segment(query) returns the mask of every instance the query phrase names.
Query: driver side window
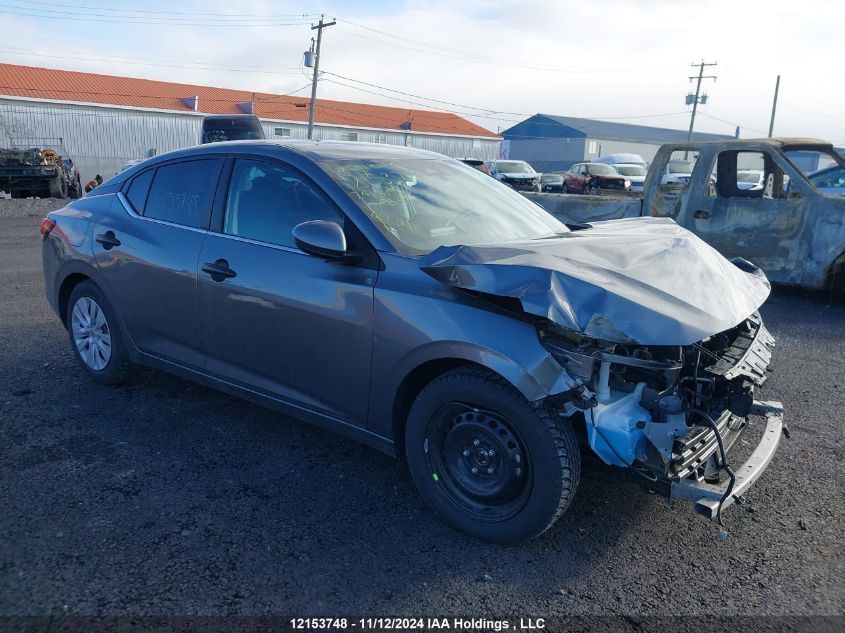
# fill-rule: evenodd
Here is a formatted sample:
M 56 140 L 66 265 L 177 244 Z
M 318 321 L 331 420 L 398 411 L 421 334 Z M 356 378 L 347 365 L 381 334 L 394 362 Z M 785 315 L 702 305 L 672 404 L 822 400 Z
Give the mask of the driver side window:
M 297 224 L 312 220 L 334 220 L 343 226 L 343 217 L 325 195 L 294 170 L 276 164 L 255 160 L 237 159 L 233 169 L 226 203 L 223 232 L 226 234 L 288 247 L 295 247 L 292 231 Z

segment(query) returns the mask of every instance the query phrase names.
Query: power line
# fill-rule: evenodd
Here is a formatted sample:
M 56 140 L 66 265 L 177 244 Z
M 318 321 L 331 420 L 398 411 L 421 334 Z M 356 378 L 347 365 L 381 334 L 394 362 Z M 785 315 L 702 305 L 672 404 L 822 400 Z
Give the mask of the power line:
M 485 63 L 559 72 L 585 73 L 606 72 L 620 72 L 637 73 L 660 72 L 674 70 L 681 66 L 675 65 L 670 65 L 651 67 L 636 66 L 630 67 L 599 67 L 591 66 L 587 69 L 580 67 L 561 67 L 534 63 L 485 55 L 474 52 L 440 45 L 436 45 L 380 30 L 340 18 L 335 18 L 340 22 L 396 40 L 409 43 L 444 53 L 450 57 L 466 61 L 470 59 L 481 63 Z M 339 29 L 339 32 L 391 45 L 399 45 L 394 42 L 371 38 L 367 38 L 362 35 Z
M 385 45 L 391 46 L 448 59 L 456 60 L 467 63 L 473 63 L 491 65 L 500 67 L 504 66 L 526 70 L 531 70 L 569 74 L 605 74 L 609 73 L 624 74 L 651 74 L 661 72 L 674 72 L 679 66 L 668 66 L 660 70 L 651 70 L 640 67 L 623 68 L 561 67 L 547 66 L 482 57 L 465 52 L 459 54 L 428 48 L 420 48 L 420 46 L 411 46 L 392 41 L 371 37 L 343 29 L 337 29 L 336 32 Z M 424 44 L 420 43 L 421 46 L 429 46 Z
M 146 58 L 127 58 L 112 56 L 101 57 L 72 51 L 61 53 L 40 49 L 34 49 L 30 50 L 13 47 L 0 46 L 0 52 L 5 52 L 10 55 L 27 56 L 56 59 L 71 59 L 83 61 L 95 61 L 112 64 L 192 69 L 226 71 L 244 73 L 252 73 L 274 75 L 299 75 L 299 68 L 281 68 L 277 70 L 266 67 L 229 65 L 187 61 L 181 62 L 171 62 Z
M 104 7 L 95 7 L 72 4 L 59 3 L 40 0 L 28 0 L 24 5 L 34 4 L 45 5 L 53 7 L 57 6 L 98 11 L 129 13 L 156 14 L 196 16 L 210 16 L 230 18 L 230 17 L 285 18 L 303 17 L 308 18 L 316 16 L 316 14 L 269 14 L 260 16 L 255 14 L 240 14 L 189 12 L 167 11 L 156 10 L 156 11 L 137 9 L 124 9 Z M 22 4 L 20 1 L 15 4 Z
M 749 127 L 741 124 L 717 117 L 708 113 L 700 112 L 701 116 L 726 124 L 743 129 L 758 133 L 764 136 L 768 133 L 764 131 Z
M 327 71 L 324 71 L 324 74 L 339 78 L 348 81 L 384 90 L 391 92 L 442 104 L 495 114 L 509 114 L 519 116 L 531 116 L 521 113 L 499 111 L 487 108 L 481 108 L 458 103 L 440 100 L 398 90 L 366 82 Z
M 439 100 L 378 85 L 329 72 L 324 70 L 324 74 L 371 87 L 438 103 L 455 106 L 460 108 L 475 109 L 480 112 L 462 112 L 440 108 L 447 112 L 462 116 L 469 116 L 509 122 L 519 122 L 519 120 L 490 116 L 494 114 L 508 114 L 523 117 L 533 116 L 532 114 L 515 112 L 500 111 L 490 108 L 485 109 L 458 103 Z M 592 120 L 604 120 L 609 121 L 657 118 L 685 114 L 685 110 L 677 112 L 641 115 L 610 117 L 588 117 Z M 325 80 L 334 84 L 407 103 L 428 108 L 432 107 L 431 105 L 388 95 L 332 80 Z M 545 124 L 540 122 L 536 125 L 543 125 L 556 126 L 552 123 Z
M 293 22 L 235 22 L 231 21 L 219 22 L 204 20 L 197 22 L 180 21 L 168 18 L 158 18 L 138 19 L 127 17 L 114 16 L 115 20 L 109 17 L 99 17 L 91 16 L 81 12 L 63 11 L 56 11 L 47 9 L 22 7 L 18 6 L 0 4 L 0 13 L 25 17 L 59 20 L 64 20 L 105 23 L 178 26 L 215 27 L 228 27 L 232 26 L 247 27 L 303 26 L 308 24 L 308 20 Z

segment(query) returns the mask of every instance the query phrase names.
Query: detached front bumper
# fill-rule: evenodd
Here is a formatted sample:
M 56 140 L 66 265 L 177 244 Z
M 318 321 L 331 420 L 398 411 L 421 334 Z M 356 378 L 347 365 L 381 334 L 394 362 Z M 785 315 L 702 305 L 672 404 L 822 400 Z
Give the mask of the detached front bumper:
M 734 470 L 736 480 L 730 495 L 721 502 L 729 486 L 729 481 L 713 484 L 691 478 L 673 482 L 671 486 L 670 501 L 683 500 L 693 501 L 693 511 L 712 520 L 716 520 L 720 503 L 723 510 L 741 498 L 767 468 L 776 451 L 785 428 L 783 418 L 783 405 L 779 402 L 768 402 L 754 401 L 750 415 L 766 418 L 766 426 L 762 439 L 746 463 Z

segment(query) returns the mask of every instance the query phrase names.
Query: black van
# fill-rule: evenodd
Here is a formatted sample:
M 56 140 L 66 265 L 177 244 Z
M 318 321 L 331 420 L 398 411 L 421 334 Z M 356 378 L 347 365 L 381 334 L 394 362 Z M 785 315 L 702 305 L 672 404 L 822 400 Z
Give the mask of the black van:
M 200 144 L 225 141 L 242 140 L 253 140 L 266 138 L 259 120 L 255 115 L 249 114 L 242 115 L 217 115 L 204 117 L 200 139 Z

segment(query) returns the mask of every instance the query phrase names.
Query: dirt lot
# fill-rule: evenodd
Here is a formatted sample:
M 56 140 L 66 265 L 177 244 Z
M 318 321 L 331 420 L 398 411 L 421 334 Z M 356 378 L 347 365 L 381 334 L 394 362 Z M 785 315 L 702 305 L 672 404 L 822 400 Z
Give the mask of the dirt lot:
M 145 371 L 131 384 L 118 388 L 101 387 L 85 379 L 72 358 L 66 335 L 43 299 L 38 224 L 51 201 L 0 202 L 0 612 L 6 615 L 105 614 L 458 614 L 467 616 L 589 614 L 841 614 L 845 605 L 843 566 L 843 415 L 845 400 L 845 306 L 828 306 L 824 296 L 777 290 L 762 311 L 777 339 L 776 370 L 762 396 L 784 401 L 793 438 L 784 441 L 769 470 L 748 495 L 750 506 L 726 511 L 729 539 L 718 542 L 716 526 L 600 469 L 586 473 L 572 509 L 541 540 L 507 549 L 475 541 L 447 528 L 425 508 L 402 464 L 346 440 L 163 373 Z

